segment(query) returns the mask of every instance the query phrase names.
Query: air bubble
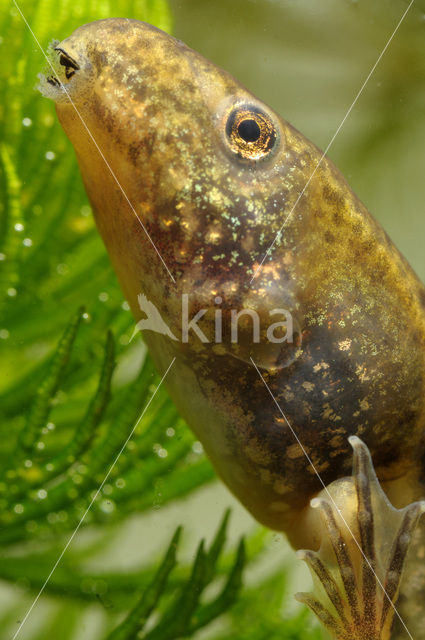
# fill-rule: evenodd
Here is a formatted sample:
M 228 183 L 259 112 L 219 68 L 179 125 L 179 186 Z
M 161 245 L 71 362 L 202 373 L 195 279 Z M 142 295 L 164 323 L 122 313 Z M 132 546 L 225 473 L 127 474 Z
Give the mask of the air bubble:
M 68 274 L 69 270 L 69 269 L 68 265 L 64 263 L 61 263 L 57 265 L 56 270 L 59 275 L 64 275 Z
M 91 210 L 90 206 L 86 205 L 83 205 L 80 209 L 81 216 L 88 217 L 91 215 Z
M 115 504 L 113 501 L 109 500 L 103 500 L 100 504 L 100 509 L 105 513 L 111 513 L 116 509 Z
M 193 443 L 192 447 L 192 451 L 196 454 L 202 454 L 204 450 L 202 444 L 198 441 L 197 441 Z
M 161 445 L 157 443 L 153 446 L 153 450 L 160 458 L 164 458 L 168 456 L 168 451 L 161 446 Z

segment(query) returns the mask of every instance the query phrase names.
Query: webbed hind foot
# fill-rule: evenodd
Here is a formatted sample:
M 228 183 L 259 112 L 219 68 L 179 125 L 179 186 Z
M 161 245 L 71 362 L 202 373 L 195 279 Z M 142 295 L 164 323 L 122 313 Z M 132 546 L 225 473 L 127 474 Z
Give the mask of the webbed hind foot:
M 376 476 L 368 448 L 357 436 L 349 439 L 354 451 L 352 477 L 336 480 L 311 501 L 311 507 L 320 511 L 323 529 L 319 551 L 302 550 L 297 553 L 308 564 L 316 589 L 314 594 L 306 593 L 297 594 L 296 598 L 309 606 L 328 630 L 339 640 L 386 640 L 390 638 L 392 624 L 395 616 L 399 616 L 396 606 L 404 564 L 414 530 L 425 507 L 425 503 L 417 502 L 399 510 L 392 506 L 385 495 Z

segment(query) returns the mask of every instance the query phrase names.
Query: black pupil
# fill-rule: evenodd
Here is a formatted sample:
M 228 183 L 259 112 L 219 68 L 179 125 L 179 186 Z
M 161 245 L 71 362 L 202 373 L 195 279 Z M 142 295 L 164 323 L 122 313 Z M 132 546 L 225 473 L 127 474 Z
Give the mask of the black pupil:
M 241 138 L 247 142 L 254 142 L 258 140 L 261 134 L 260 127 L 254 119 L 244 119 L 238 126 L 238 132 Z

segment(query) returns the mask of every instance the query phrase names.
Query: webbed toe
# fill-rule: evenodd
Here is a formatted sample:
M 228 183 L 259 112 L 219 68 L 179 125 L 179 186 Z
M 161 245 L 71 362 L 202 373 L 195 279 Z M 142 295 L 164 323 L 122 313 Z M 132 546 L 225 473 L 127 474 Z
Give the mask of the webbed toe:
M 297 593 L 297 599 L 309 606 L 328 630 L 339 640 L 389 640 L 395 615 L 407 629 L 396 607 L 404 565 L 413 534 L 420 517 L 425 511 L 425 502 L 417 502 L 399 510 L 392 506 L 383 491 L 376 476 L 368 448 L 358 437 L 352 436 L 349 440 L 354 452 L 352 477 L 335 481 L 310 502 L 312 509 L 319 509 L 323 528 L 321 545 L 318 551 L 301 550 L 297 554 L 307 563 L 315 584 L 315 593 Z

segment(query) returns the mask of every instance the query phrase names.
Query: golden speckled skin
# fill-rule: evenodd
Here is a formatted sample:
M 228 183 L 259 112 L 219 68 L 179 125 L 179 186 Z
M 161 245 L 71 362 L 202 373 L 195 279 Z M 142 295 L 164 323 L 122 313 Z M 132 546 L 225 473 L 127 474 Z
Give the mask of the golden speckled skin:
M 222 297 L 223 326 L 228 328 L 230 309 L 254 308 L 265 319 L 270 309 L 281 306 L 291 311 L 302 336 L 302 348 L 278 352 L 251 343 L 248 324 L 238 345 L 204 343 L 195 338 L 184 344 L 148 330 L 144 336 L 159 371 L 164 372 L 175 355 L 177 359 L 167 378 L 168 389 L 180 411 L 202 443 L 221 477 L 256 518 L 270 527 L 288 532 L 295 547 L 309 544 L 305 532 L 296 528 L 301 511 L 322 487 L 250 361 L 251 354 L 326 485 L 351 471 L 351 451 L 346 437 L 355 433 L 369 446 L 380 481 L 397 507 L 423 495 L 425 432 L 425 290 L 405 260 L 329 160 L 324 158 L 257 277 L 249 282 L 322 155 L 316 147 L 226 73 L 177 40 L 146 23 L 117 18 L 84 25 L 57 45 L 79 68 L 63 83 L 175 279 L 174 284 L 74 109 L 59 87 L 46 89 L 56 101 L 58 117 L 74 147 L 99 229 L 136 320 L 143 317 L 136 297 L 141 292 L 154 303 L 175 335 L 180 334 L 182 292 L 190 294 L 191 316 L 203 307 L 213 314 L 215 296 Z M 225 123 L 234 106 L 253 105 L 266 114 L 277 134 L 273 150 L 260 160 L 241 159 L 230 146 Z

